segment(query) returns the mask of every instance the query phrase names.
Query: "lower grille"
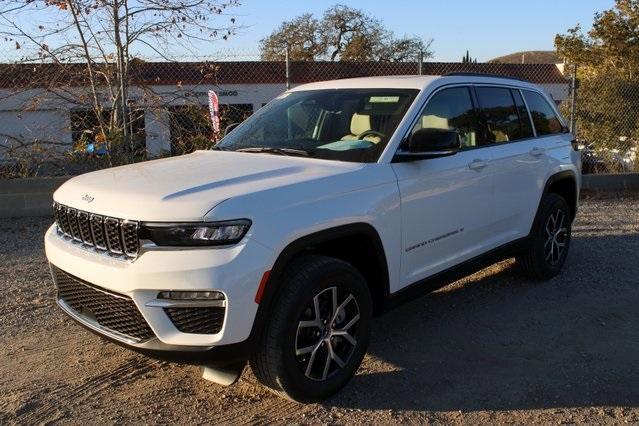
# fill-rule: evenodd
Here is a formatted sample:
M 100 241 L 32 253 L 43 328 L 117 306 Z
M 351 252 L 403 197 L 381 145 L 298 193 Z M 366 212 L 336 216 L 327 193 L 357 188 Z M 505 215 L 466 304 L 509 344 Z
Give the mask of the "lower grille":
M 51 266 L 54 282 L 58 291 L 58 298 L 74 311 L 77 316 L 97 323 L 104 328 L 129 337 L 137 341 L 144 341 L 154 337 L 154 333 L 142 316 L 132 299 L 127 296 L 109 292 L 98 288 L 63 271 L 53 265 Z
M 221 331 L 223 325 L 225 312 L 225 307 L 172 307 L 163 309 L 178 330 L 185 333 L 208 334 L 215 334 Z

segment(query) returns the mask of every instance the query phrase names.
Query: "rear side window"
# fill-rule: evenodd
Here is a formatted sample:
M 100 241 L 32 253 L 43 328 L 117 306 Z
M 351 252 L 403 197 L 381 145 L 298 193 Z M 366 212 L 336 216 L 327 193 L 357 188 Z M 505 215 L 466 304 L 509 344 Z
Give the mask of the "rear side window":
M 519 90 L 511 90 L 519 115 L 522 128 L 522 135 L 528 135 L 526 137 L 534 137 L 533 133 L 532 126 L 529 115 L 522 97 Z
M 531 114 L 534 125 L 538 136 L 560 133 L 564 132 L 564 127 L 551 106 L 543 96 L 538 93 L 526 90 L 523 91 L 523 92 L 526 103 Z
M 484 116 L 488 130 L 486 136 L 489 143 L 499 143 L 512 141 L 533 136 L 529 121 L 527 116 L 523 116 L 521 109 L 516 106 L 512 91 L 508 88 L 492 87 L 478 87 L 476 90 L 478 100 Z

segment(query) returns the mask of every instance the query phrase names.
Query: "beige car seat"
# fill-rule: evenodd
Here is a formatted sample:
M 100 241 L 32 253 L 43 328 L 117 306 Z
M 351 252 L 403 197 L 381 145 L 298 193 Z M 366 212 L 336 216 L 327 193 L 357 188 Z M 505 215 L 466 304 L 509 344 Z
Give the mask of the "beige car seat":
M 350 129 L 351 133 L 341 138 L 341 140 L 358 140 L 360 134 L 368 130 L 371 130 L 371 119 L 370 115 L 366 114 L 354 113 L 351 120 Z M 371 142 L 375 144 L 381 142 L 381 137 L 374 135 L 368 135 L 364 137 L 364 140 Z
M 422 117 L 421 124 L 421 128 L 424 129 L 428 128 L 431 129 L 446 129 L 444 130 L 452 129 L 447 118 L 436 116 L 438 115 L 426 115 Z M 475 132 L 467 132 L 462 138 L 462 146 L 469 147 L 476 146 L 476 141 Z
M 498 130 L 491 130 L 491 132 L 494 136 L 496 144 L 497 143 L 503 142 L 507 142 L 509 141 L 509 137 L 508 136 L 505 132 Z
M 422 117 L 421 126 L 422 129 L 429 129 L 427 128 L 436 129 L 446 129 L 446 130 L 450 129 L 448 122 L 448 119 L 434 115 L 427 115 Z

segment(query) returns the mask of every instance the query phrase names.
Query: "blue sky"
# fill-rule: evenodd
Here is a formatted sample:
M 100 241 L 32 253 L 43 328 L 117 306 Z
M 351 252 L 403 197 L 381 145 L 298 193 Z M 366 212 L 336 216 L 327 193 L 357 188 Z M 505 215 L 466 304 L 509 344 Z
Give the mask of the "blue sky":
M 423 0 L 419 1 L 399 0 L 344 0 L 340 3 L 364 10 L 383 21 L 386 26 L 398 34 L 413 35 L 433 39 L 434 60 L 449 61 L 458 61 L 467 49 L 481 61 L 520 50 L 552 50 L 554 36 L 579 23 L 585 28 L 591 28 L 594 12 L 612 8 L 614 0 L 530 0 L 526 1 L 506 0 L 449 0 L 441 1 Z M 306 12 L 311 12 L 319 16 L 326 9 L 339 1 L 311 0 L 284 1 L 244 0 L 242 5 L 233 11 L 238 15 L 238 23 L 245 26 L 239 35 L 225 43 L 220 43 L 220 47 L 249 51 L 254 50 L 259 39 L 267 35 L 282 22 Z
M 417 36 L 426 39 L 434 39 L 432 46 L 435 61 L 459 61 L 467 49 L 481 62 L 506 54 L 524 50 L 552 50 L 555 34 L 564 32 L 579 23 L 586 29 L 590 29 L 595 12 L 611 8 L 615 0 L 530 0 L 526 1 L 508 0 L 416 0 L 341 0 L 343 4 L 363 10 L 382 20 L 385 26 L 399 35 Z M 268 35 L 284 21 L 308 12 L 320 17 L 326 9 L 341 1 L 337 0 L 240 0 L 242 4 L 225 12 L 235 17 L 240 28 L 238 33 L 227 41 L 197 42 L 182 46 L 170 46 L 171 58 L 186 60 L 222 60 L 226 59 L 243 60 L 257 59 L 259 53 L 258 40 Z M 17 23 L 32 26 L 43 23 L 50 28 L 53 19 L 48 8 L 40 8 L 40 12 L 23 14 L 17 17 Z M 17 59 L 25 49 L 17 51 L 12 42 L 0 43 L 0 61 Z M 151 60 L 158 58 L 149 48 L 133 49 L 132 54 Z M 227 25 L 231 16 L 215 17 L 221 26 Z M 0 27 L 7 24 L 0 21 Z

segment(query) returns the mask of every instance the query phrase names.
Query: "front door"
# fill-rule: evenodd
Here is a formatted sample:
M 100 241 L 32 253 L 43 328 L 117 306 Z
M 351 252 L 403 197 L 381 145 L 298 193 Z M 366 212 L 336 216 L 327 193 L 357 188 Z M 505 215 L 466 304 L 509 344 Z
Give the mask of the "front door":
M 412 132 L 423 128 L 456 129 L 461 135 L 463 147 L 461 151 L 452 156 L 392 164 L 397 177 L 401 197 L 402 227 L 402 287 L 413 283 L 450 267 L 483 252 L 492 242 L 492 221 L 490 216 L 493 198 L 493 172 L 490 160 L 482 155 L 485 149 L 482 145 L 484 131 L 478 117 L 469 86 L 445 87 L 432 95 L 414 126 Z

